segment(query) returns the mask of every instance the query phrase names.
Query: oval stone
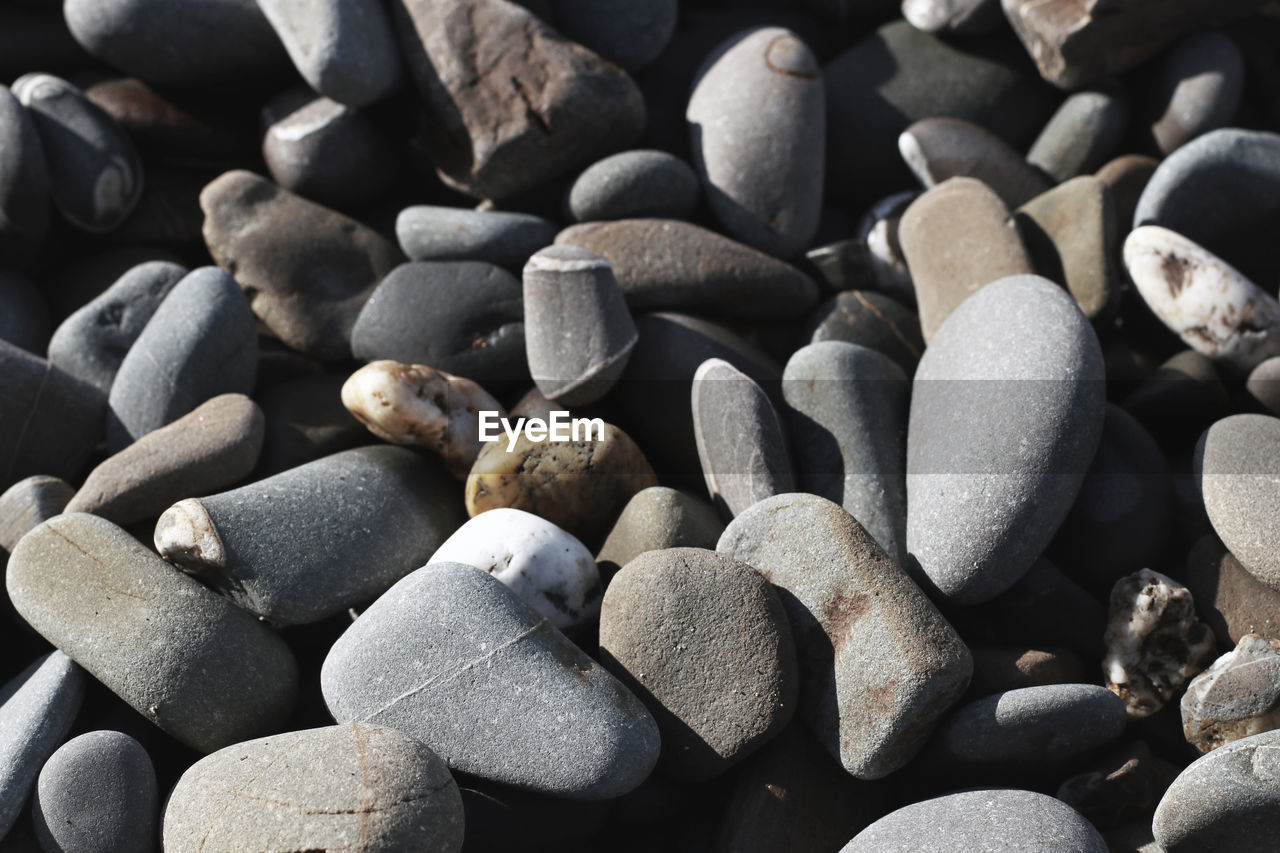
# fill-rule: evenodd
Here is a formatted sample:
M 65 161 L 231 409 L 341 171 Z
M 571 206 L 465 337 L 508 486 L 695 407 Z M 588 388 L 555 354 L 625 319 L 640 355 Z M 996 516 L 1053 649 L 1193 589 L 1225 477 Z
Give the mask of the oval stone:
M 699 196 L 698 177 L 687 163 L 670 153 L 654 150 L 633 150 L 612 155 L 596 162 L 581 173 L 571 187 L 567 202 L 573 218 L 578 222 L 646 218 L 687 219 L 693 211 Z
M 416 261 L 475 260 L 509 267 L 520 268 L 533 253 L 553 242 L 559 227 L 552 221 L 526 213 L 421 205 L 401 209 L 396 220 L 396 234 L 400 247 L 409 258 Z
M 1273 588 L 1280 589 L 1280 534 L 1274 522 L 1280 503 L 1280 418 L 1257 414 L 1239 414 L 1222 419 L 1209 428 L 1201 438 L 1196 450 L 1195 473 L 1209 519 L 1222 542 L 1250 573 Z

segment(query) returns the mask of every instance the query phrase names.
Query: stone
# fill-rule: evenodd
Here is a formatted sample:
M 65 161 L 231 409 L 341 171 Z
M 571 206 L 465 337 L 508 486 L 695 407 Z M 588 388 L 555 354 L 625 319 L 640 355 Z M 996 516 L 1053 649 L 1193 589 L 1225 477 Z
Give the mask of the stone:
M 140 853 L 154 853 L 158 827 L 159 795 L 154 767 L 146 750 L 131 736 L 115 731 L 99 730 L 83 734 L 69 741 L 53 753 L 40 772 L 32 803 L 32 815 L 37 838 L 44 849 L 69 853 L 93 853 L 106 850 L 128 850 Z
M 93 234 L 110 232 L 122 223 L 140 200 L 143 183 L 142 162 L 129 137 L 110 116 L 67 81 L 49 74 L 31 72 L 13 82 L 12 91 L 31 116 L 40 140 L 50 180 L 50 195 L 59 212 L 75 227 Z
M 1174 780 L 1157 807 L 1153 821 L 1154 838 L 1167 853 L 1212 853 L 1226 849 L 1238 853 L 1263 853 L 1271 848 L 1280 824 L 1276 817 L 1280 812 L 1280 788 L 1276 781 L 1280 776 L 1275 765 L 1276 746 L 1280 743 L 1280 732 L 1272 731 L 1234 741 L 1195 760 Z
M 76 491 L 62 479 L 45 475 L 33 475 L 17 482 L 0 495 L 0 548 L 10 552 L 21 538 L 45 520 L 61 513 Z
M 782 385 L 799 480 L 804 490 L 842 505 L 898 565 L 905 565 L 906 487 L 906 432 L 910 385 L 907 374 L 888 357 L 868 348 L 827 340 L 798 349 L 785 366 Z
M 978 125 L 961 119 L 939 117 L 922 119 L 909 126 L 898 138 L 898 147 L 903 159 L 926 190 L 955 177 L 967 177 L 982 181 L 1010 210 L 1051 189 L 1050 179 L 1024 160 L 1021 154 L 995 135 Z
M 826 108 L 821 69 L 811 50 L 795 33 L 780 27 L 764 27 L 737 34 L 712 51 L 695 78 L 686 115 L 691 134 L 693 157 L 710 209 L 728 236 L 769 254 L 786 259 L 807 248 L 815 235 L 821 210 L 826 138 L 825 125 Z
M 704 479 L 712 500 L 723 516 L 733 517 L 765 498 L 795 490 L 788 443 L 780 418 L 763 390 L 751 378 L 728 362 L 720 359 L 709 359 L 700 366 L 694 376 L 691 397 L 695 438 Z
M 1073 504 L 1100 441 L 1105 415 L 1104 376 L 1101 350 L 1095 334 L 1073 299 L 1060 287 L 1038 276 L 1015 276 L 988 284 L 952 312 L 925 352 L 914 377 L 907 441 L 907 546 L 916 579 L 933 587 L 952 604 L 976 604 L 992 599 L 1013 585 L 1042 553 Z
M 380 445 L 341 452 L 224 493 L 182 500 L 166 510 L 155 526 L 155 546 L 161 556 L 255 615 L 280 626 L 312 623 L 373 599 L 424 562 L 462 522 L 455 487 L 438 466 L 407 449 Z
M 1086 683 L 1093 674 L 1093 667 L 1086 667 L 1082 657 L 1067 649 L 1048 649 L 1006 646 L 969 645 L 974 663 L 974 674 L 967 693 L 971 698 L 979 698 L 1018 689 L 1050 685 Z
M 806 313 L 817 301 L 817 287 L 812 280 L 789 264 L 701 227 L 675 220 L 631 219 L 614 222 L 578 224 L 565 229 L 556 236 L 555 243 L 580 247 L 603 257 L 609 263 L 631 310 L 682 310 L 743 317 L 795 317 Z
M 1188 349 L 1175 354 L 1160 365 L 1125 398 L 1123 405 L 1163 446 L 1185 450 L 1193 446 L 1205 429 L 1217 420 L 1230 414 L 1232 407 L 1227 391 L 1212 361 L 1202 353 Z
M 911 853 L 924 849 L 971 853 L 998 850 L 1008 853 L 1038 853 L 1057 847 L 1083 853 L 1108 853 L 1108 846 L 1096 829 L 1080 814 L 1056 798 L 1026 790 L 1004 788 L 970 790 L 927 799 L 901 808 L 878 820 L 851 840 L 840 853 Z
M 0 230 L 0 256 L 10 262 L 32 259 L 43 242 L 49 225 L 50 178 L 46 160 L 34 120 L 8 87 L 0 87 L 0 150 L 5 154 L 0 160 L 0 217 L 4 218 Z
M 431 261 L 401 264 L 383 278 L 361 310 L 351 333 L 353 355 L 363 360 L 387 360 L 424 365 L 473 380 L 483 385 L 528 380 L 528 366 L 525 353 L 525 311 L 520 280 L 505 270 L 485 261 Z
M 628 71 L 634 71 L 653 63 L 662 53 L 676 29 L 678 8 L 677 0 L 601 0 L 587 5 L 570 0 L 550 0 L 557 29 L 569 38 L 600 54 L 603 58 Z
M 845 510 L 817 495 L 787 494 L 765 499 L 734 519 L 721 537 L 716 549 L 759 570 L 778 588 L 795 639 L 800 669 L 800 715 L 831 755 L 851 774 L 862 779 L 879 779 L 905 765 L 920 750 L 938 720 L 964 693 L 972 673 L 972 659 L 963 642 L 924 594 Z
M 841 342 L 874 350 L 890 358 L 907 374 L 913 373 L 925 346 L 921 333 L 919 318 L 914 311 L 889 296 L 873 291 L 847 290 L 837 294 L 815 310 L 809 321 L 807 338 L 810 344 Z
M 1271 519 L 1280 501 L 1280 487 L 1275 478 L 1280 455 L 1280 419 L 1268 415 L 1240 414 L 1221 419 L 1208 429 L 1197 446 L 1194 472 L 1209 519 L 1222 542 L 1250 573 L 1272 588 L 1280 589 L 1280 559 L 1277 554 Z
M 480 514 L 464 523 L 434 552 L 427 564 L 446 562 L 470 565 L 488 572 L 510 588 L 527 604 L 561 631 L 570 632 L 596 620 L 603 591 L 599 572 L 591 552 L 575 537 L 542 518 L 518 509 L 498 508 Z
M 624 71 L 562 36 L 529 11 L 503 0 L 471 0 L 464 4 L 434 0 L 398 0 L 393 6 L 402 52 L 411 76 L 428 107 L 427 133 L 429 153 L 446 185 L 480 198 L 504 199 L 563 175 L 634 142 L 645 125 L 643 95 Z
M 1193 595 L 1199 617 L 1212 629 L 1220 647 L 1229 649 L 1247 634 L 1256 634 L 1268 639 L 1280 639 L 1280 592 L 1258 580 L 1229 552 L 1213 534 L 1206 534 L 1195 543 L 1187 554 L 1183 579 Z
M 678 779 L 703 780 L 718 776 L 775 737 L 789 723 L 796 710 L 798 681 L 795 646 L 781 600 L 765 577 L 750 566 L 717 552 L 698 548 L 674 548 L 643 554 L 625 565 L 611 581 L 600 609 L 601 663 L 643 700 L 657 721 L 663 746 L 660 762 L 664 772 Z
M 915 291 L 898 236 L 901 216 L 920 193 L 914 189 L 891 194 L 871 205 L 856 226 L 855 233 L 861 237 L 866 246 L 874 289 L 909 306 L 915 306 Z
M 690 218 L 699 198 L 700 186 L 697 174 L 686 162 L 667 152 L 647 149 L 626 151 L 606 157 L 590 165 L 576 178 L 569 191 L 567 205 L 574 221 L 581 222 L 649 218 L 683 220 Z
M 1163 57 L 1158 70 L 1158 77 L 1149 96 L 1158 116 L 1150 125 L 1150 134 L 1161 154 L 1168 155 L 1189 141 L 1208 131 L 1231 125 L 1241 100 L 1245 76 L 1244 58 L 1233 40 L 1221 32 L 1192 33 L 1172 47 Z
M 1130 109 L 1127 100 L 1120 95 L 1104 89 L 1090 89 L 1072 93 L 1066 97 L 1032 144 L 1027 155 L 1027 162 L 1045 172 L 1058 184 L 1071 178 L 1093 172 L 1101 167 L 1120 145 L 1128 126 Z M 1118 221 L 1127 225 L 1132 219 L 1119 216 Z
M 417 205 L 405 208 L 398 214 L 395 227 L 399 246 L 408 257 L 415 261 L 476 260 L 511 268 L 520 268 L 533 253 L 553 242 L 558 229 L 557 223 L 531 214 L 489 210 L 484 211 L 440 206 Z
M 547 398 L 565 406 L 580 406 L 598 401 L 612 388 L 624 371 L 639 334 L 608 261 L 589 251 L 570 245 L 553 245 L 534 254 L 523 269 L 523 297 L 526 353 L 529 369 L 537 387 Z
M 384 7 L 375 0 L 329 0 L 319 3 L 301 0 L 258 0 L 258 5 L 284 46 L 298 72 L 315 91 L 335 101 L 356 108 L 365 106 L 389 95 L 400 83 L 401 69 L 391 24 Z
M 1204 754 L 1241 738 L 1280 728 L 1280 641 L 1249 634 L 1241 638 L 1234 649 L 1221 656 L 1208 668 L 1191 680 L 1180 702 L 1183 734 L 1188 742 Z
M 207 494 L 232 485 L 251 474 L 258 460 L 264 437 L 264 417 L 260 408 L 243 394 L 216 395 L 176 421 L 149 433 L 95 467 L 63 511 L 92 513 L 123 527 L 155 518 L 173 503 L 188 495 Z
M 968 35 L 988 33 L 998 28 L 1004 20 L 999 0 L 901 0 L 902 16 L 916 28 L 926 32 L 947 34 Z
M 109 451 L 115 453 L 141 437 L 180 418 L 211 398 L 226 393 L 251 394 L 257 369 L 258 351 L 256 327 L 249 305 L 230 274 L 215 267 L 201 267 L 188 274 L 171 289 L 121 361 L 108 398 L 107 439 Z
M 950 179 L 925 192 L 903 214 L 898 234 L 903 255 L 909 267 L 915 291 L 924 341 L 929 343 L 945 319 L 971 295 L 991 282 L 1011 276 L 1033 273 L 1034 266 L 1019 234 L 1015 218 L 996 194 L 984 184 L 973 178 L 958 177 Z M 976 254 L 968 249 L 974 245 L 984 245 L 985 251 Z
M 1107 686 L 1122 699 L 1131 718 L 1140 719 L 1156 713 L 1197 673 L 1204 669 L 1213 659 L 1215 646 L 1213 634 L 1205 624 L 1197 619 L 1190 590 L 1166 576 L 1148 568 L 1118 580 L 1111 594 L 1108 624 L 1104 640 L 1106 647 L 1103 670 Z
M 338 721 L 371 723 L 393 727 L 423 742 L 446 761 L 452 770 L 534 791 L 578 799 L 608 799 L 634 789 L 650 773 L 659 755 L 659 732 L 651 715 L 627 689 L 503 584 L 481 569 L 454 563 L 437 563 L 421 568 L 395 585 L 357 619 L 331 648 L 320 674 L 325 703 Z
M 1160 163 L 1156 159 L 1145 155 L 1132 154 L 1119 156 L 1109 161 L 1096 170 L 1095 176 L 1107 183 L 1111 190 L 1116 212 L 1116 219 L 1122 228 L 1128 228 L 1134 220 L 1135 211 L 1139 200 L 1146 186 Z
M 714 508 L 704 501 L 685 492 L 662 486 L 652 486 L 636 493 L 627 503 L 598 552 L 597 562 L 602 572 L 610 577 L 621 568 L 646 551 L 674 548 L 714 549 L 724 526 Z M 0 497 L 0 517 L 2 517 L 3 497 Z
M 216 162 L 232 160 L 252 152 L 261 142 L 244 121 L 230 121 L 218 108 L 182 99 L 181 106 L 136 77 L 115 77 L 85 87 L 85 95 L 107 113 L 126 131 L 145 159 L 186 159 Z
M 46 761 L 55 751 L 69 732 L 81 707 L 87 680 L 82 669 L 61 651 L 54 650 L 34 662 L 0 688 L 0 838 L 4 837 L 16 823 Z
M 1058 788 L 1056 797 L 1078 811 L 1099 829 L 1109 829 L 1133 820 L 1144 820 L 1150 836 L 1150 817 L 1162 796 L 1182 768 L 1155 756 L 1145 741 L 1134 741 L 1096 764 L 1091 769 L 1066 779 Z
M 463 798 L 443 761 L 429 748 L 403 733 L 378 725 L 355 723 L 273 735 L 225 748 L 196 762 L 183 773 L 165 805 L 162 837 L 165 851 L 188 853 L 206 849 L 241 850 L 325 850 L 358 849 L 370 853 L 415 850 L 425 853 L 456 853 L 463 848 Z
M 1273 414 L 1280 414 L 1280 356 L 1274 356 L 1261 362 L 1249 373 L 1246 383 L 1246 388 L 1250 396 Z
M 48 344 L 49 359 L 52 364 L 80 380 L 90 383 L 107 395 L 125 356 L 167 295 L 189 273 L 185 267 L 166 261 L 148 261 L 132 267 L 105 290 L 63 321 L 54 332 Z
M 299 197 L 249 172 L 237 170 L 222 174 L 200 193 L 200 205 L 205 214 L 204 239 L 214 260 L 225 269 L 233 270 L 237 281 L 249 296 L 253 313 L 288 346 L 323 360 L 340 360 L 350 355 L 350 331 L 360 310 L 379 280 L 404 260 L 396 246 L 373 230 L 337 212 Z
M 190 748 L 209 752 L 283 726 L 293 708 L 298 685 L 297 665 L 285 641 L 247 612 L 174 569 L 118 527 L 92 514 L 64 514 L 43 523 L 20 541 L 8 559 L 7 590 L 16 610 L 31 626 L 152 723 Z

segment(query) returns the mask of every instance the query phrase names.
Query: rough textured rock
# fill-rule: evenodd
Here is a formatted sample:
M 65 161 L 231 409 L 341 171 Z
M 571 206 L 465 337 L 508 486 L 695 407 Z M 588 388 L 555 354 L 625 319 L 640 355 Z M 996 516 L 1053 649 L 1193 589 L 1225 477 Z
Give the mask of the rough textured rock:
M 44 521 L 62 512 L 76 491 L 61 479 L 44 475 L 34 475 L 16 483 L 0 495 L 0 548 L 10 551 L 24 535 Z
M 683 547 L 714 549 L 724 526 L 714 508 L 702 500 L 684 492 L 661 486 L 653 486 L 636 493 L 627 503 L 598 552 L 597 559 L 602 571 L 610 575 L 646 551 Z
M 574 219 L 579 222 L 641 218 L 688 219 L 699 199 L 700 187 L 697 175 L 687 163 L 670 153 L 654 150 L 631 150 L 612 155 L 595 162 L 581 173 L 573 183 L 567 199 L 567 205 Z
M 1129 106 L 1125 98 L 1102 89 L 1075 92 L 1066 98 L 1041 131 L 1027 154 L 1027 161 L 1047 173 L 1058 183 L 1099 169 L 1120 145 L 1129 121 Z M 1127 227 L 1130 218 L 1118 218 Z
M 991 190 L 1012 210 L 1050 189 L 1052 185 L 1049 178 L 1024 160 L 1021 154 L 990 132 L 971 122 L 953 118 L 928 118 L 914 123 L 903 132 L 898 140 L 898 148 L 905 162 L 926 190 L 954 177 L 967 177 L 982 181 Z
M 552 221 L 528 214 L 502 211 L 481 211 L 459 208 L 420 205 L 404 208 L 396 218 L 396 234 L 400 247 L 407 256 L 416 261 L 479 260 L 507 267 L 521 267 L 535 251 L 553 242 L 559 226 Z
M 1242 414 L 1223 418 L 1208 429 L 1197 446 L 1194 471 L 1209 519 L 1222 542 L 1251 574 L 1272 588 L 1280 589 L 1280 556 L 1277 552 L 1275 528 L 1271 520 L 1280 504 L 1280 484 L 1275 479 L 1280 467 L 1280 419 L 1266 415 Z
M 1280 640 L 1270 640 L 1251 634 L 1241 638 L 1235 648 L 1222 656 L 1189 683 L 1180 703 L 1184 738 L 1204 754 L 1231 741 L 1280 728 Z
M 1187 451 L 1193 447 L 1206 428 L 1231 412 L 1230 398 L 1218 371 L 1208 357 L 1191 348 L 1172 355 L 1137 385 L 1124 401 L 1123 407 L 1131 414 L 1164 446 L 1172 450 Z
M 916 28 L 928 32 L 963 35 L 986 33 L 998 28 L 1004 21 L 999 0 L 902 0 L 901 6 L 903 17 Z

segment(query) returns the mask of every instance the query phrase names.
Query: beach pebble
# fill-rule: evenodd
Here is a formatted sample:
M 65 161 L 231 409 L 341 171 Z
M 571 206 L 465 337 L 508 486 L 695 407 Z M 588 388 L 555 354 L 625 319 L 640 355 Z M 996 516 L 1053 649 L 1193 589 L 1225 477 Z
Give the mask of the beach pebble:
M 1122 96 L 1104 89 L 1092 89 L 1073 93 L 1065 99 L 1042 129 L 1027 153 L 1027 162 L 1041 170 L 1059 183 L 1080 175 L 1093 172 L 1101 167 L 1117 150 L 1128 127 L 1130 110 L 1127 100 Z M 1130 220 L 1122 217 L 1120 221 L 1127 226 Z
M 992 133 L 973 123 L 959 119 L 938 117 L 924 119 L 911 125 L 898 137 L 898 146 L 903 159 L 924 188 L 929 189 L 953 177 L 967 177 L 980 180 L 1012 210 L 1052 187 L 1050 179 L 1024 160 L 1021 154 Z
M 1158 69 L 1158 77 L 1149 95 L 1150 101 L 1158 116 L 1150 126 L 1150 134 L 1161 154 L 1167 155 L 1203 133 L 1232 124 L 1241 99 L 1245 76 L 1244 58 L 1233 40 L 1224 34 L 1212 31 L 1195 33 L 1178 42 L 1163 58 Z
M 12 262 L 31 258 L 37 252 L 45 237 L 49 225 L 50 179 L 47 162 L 34 120 L 8 87 L 0 87 L 0 172 L 0 243 L 0 257 Z
M 684 220 L 689 217 L 698 201 L 700 189 L 697 175 L 687 163 L 670 153 L 648 149 L 626 151 L 603 158 L 585 169 L 572 184 L 566 203 L 574 220 L 580 222 L 648 218 Z
M 999 0 L 902 0 L 901 9 L 903 17 L 916 28 L 927 32 L 962 35 L 984 34 L 997 29 L 1004 21 Z
M 196 762 L 182 775 L 167 801 L 163 819 L 163 845 L 166 853 L 194 853 L 205 850 L 358 850 L 369 853 L 415 850 L 424 853 L 456 853 L 462 849 L 463 805 L 459 790 L 440 757 L 412 737 L 380 725 L 355 723 L 273 735 L 225 748 Z
M 67 742 L 52 755 L 41 770 L 32 801 L 32 814 L 37 838 L 44 850 L 62 853 L 104 853 L 115 849 L 148 853 L 155 851 L 158 826 L 159 796 L 154 766 L 147 752 L 137 740 L 118 731 L 100 730 L 83 734 Z
M 1096 170 L 1095 176 L 1107 183 L 1111 190 L 1116 211 L 1116 219 L 1122 229 L 1130 229 L 1138 202 L 1148 182 L 1161 162 L 1150 156 L 1137 154 L 1117 156 Z
M 819 306 L 810 317 L 807 336 L 810 344 L 825 342 L 843 342 L 875 350 L 889 357 L 905 372 L 912 374 L 924 349 L 919 319 L 914 311 L 889 296 L 874 291 L 848 290 L 837 294 L 829 301 Z
M 1188 742 L 1204 754 L 1241 738 L 1280 728 L 1280 646 L 1280 642 L 1250 634 L 1241 638 L 1234 649 L 1220 657 L 1207 669 L 1190 681 L 1180 703 L 1183 733 Z
M 1274 356 L 1259 363 L 1249 374 L 1246 385 L 1249 395 L 1273 414 L 1280 414 L 1280 356 Z
M 1240 414 L 1222 419 L 1208 429 L 1198 444 L 1195 473 L 1209 518 L 1219 538 L 1247 570 L 1268 586 L 1280 589 L 1280 555 L 1272 521 L 1280 503 L 1280 485 L 1275 477 L 1280 468 L 1280 419 L 1268 415 Z
M 701 499 L 669 487 L 653 486 L 637 492 L 627 503 L 598 552 L 597 560 L 602 572 L 611 575 L 646 551 L 686 547 L 691 548 L 714 549 L 724 526 L 714 508 Z M 4 498 L 0 497 L 0 508 Z
M 1187 554 L 1183 573 L 1186 585 L 1193 594 L 1199 617 L 1210 626 L 1221 648 L 1230 648 L 1247 634 L 1257 634 L 1268 639 L 1280 639 L 1280 592 L 1265 584 L 1248 571 L 1211 532 L 1197 540 Z
M 33 475 L 17 482 L 0 495 L 0 548 L 10 551 L 24 535 L 44 521 L 62 512 L 75 493 L 74 489 L 63 480 L 45 475 Z
M 1146 822 L 1146 841 L 1150 841 L 1150 817 L 1163 794 L 1179 773 L 1181 767 L 1155 755 L 1145 741 L 1134 741 L 1115 750 L 1083 772 L 1068 778 L 1059 787 L 1055 796 L 1085 816 L 1095 827 L 1104 830 L 1120 826 L 1134 820 Z M 1154 850 L 1145 850 L 1140 853 L 1160 853 Z M 1121 847 L 1127 853 L 1130 848 Z
M 397 217 L 395 228 L 400 248 L 411 259 L 417 261 L 474 260 L 511 268 L 520 268 L 533 253 L 553 242 L 558 230 L 557 223 L 531 214 L 491 210 L 484 211 L 440 206 L 416 205 L 402 209 Z
M 429 564 L 402 580 L 369 607 L 332 647 L 321 670 L 321 685 L 328 708 L 340 722 L 358 721 L 393 727 L 422 741 L 448 763 L 450 769 L 529 790 L 579 799 L 608 799 L 635 789 L 650 773 L 659 755 L 659 732 L 651 715 L 629 691 L 502 583 L 481 569 L 454 563 Z
M 571 0 L 550 0 L 550 5 L 555 14 L 556 27 L 568 37 L 594 51 L 611 62 L 629 71 L 634 71 L 652 63 L 660 56 L 676 29 L 678 8 L 677 0 L 596 0 L 588 5 Z

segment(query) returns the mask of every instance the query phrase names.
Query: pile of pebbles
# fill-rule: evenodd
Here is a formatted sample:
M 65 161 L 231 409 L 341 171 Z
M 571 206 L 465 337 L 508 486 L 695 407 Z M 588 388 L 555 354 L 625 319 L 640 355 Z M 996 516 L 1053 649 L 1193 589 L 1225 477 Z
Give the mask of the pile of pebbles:
M 0 853 L 218 853 L 536 851 L 1255 853 L 1280 850 L 1280 261 L 1280 4 L 1258 0 L 286 0 L 6 0 L 0 9 L 0 409 L 0 546 L 7 552 L 0 643 Z

